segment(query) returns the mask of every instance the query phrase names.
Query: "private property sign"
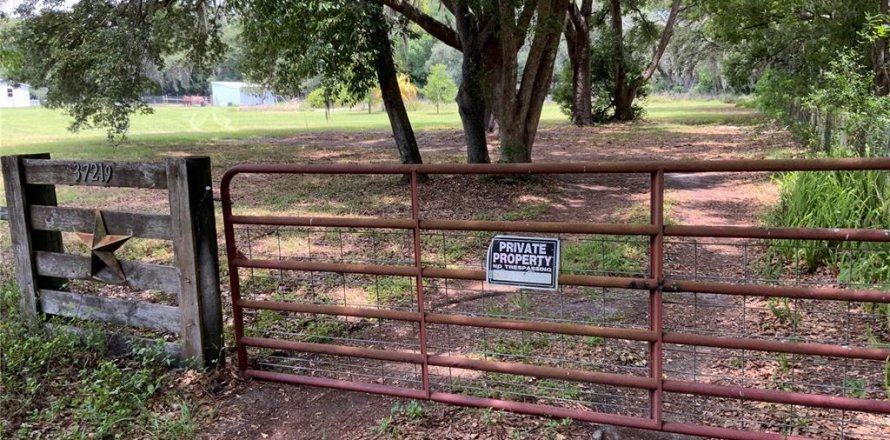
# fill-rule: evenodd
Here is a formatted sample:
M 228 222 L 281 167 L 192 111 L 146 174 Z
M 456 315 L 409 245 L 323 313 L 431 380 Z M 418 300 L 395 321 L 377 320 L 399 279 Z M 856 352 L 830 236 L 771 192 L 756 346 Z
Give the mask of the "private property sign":
M 548 238 L 508 236 L 495 236 L 489 246 L 487 257 L 486 273 L 487 283 L 494 285 L 505 285 L 532 289 L 551 290 L 556 290 L 558 284 L 560 243 L 558 239 Z

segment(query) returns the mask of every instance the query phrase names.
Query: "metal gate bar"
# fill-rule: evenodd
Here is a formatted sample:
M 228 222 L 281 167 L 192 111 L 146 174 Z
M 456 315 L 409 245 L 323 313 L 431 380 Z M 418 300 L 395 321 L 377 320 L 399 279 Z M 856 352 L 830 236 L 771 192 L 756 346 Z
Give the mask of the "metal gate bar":
M 663 369 L 662 365 L 663 355 L 663 311 L 662 290 L 663 286 L 660 281 L 664 278 L 663 264 L 664 260 L 664 170 L 660 169 L 651 173 L 650 194 L 650 223 L 656 227 L 656 233 L 650 236 L 649 271 L 649 276 L 658 282 L 649 290 L 650 330 L 656 334 L 656 340 L 649 343 L 649 357 L 650 377 L 657 381 L 657 387 L 650 392 L 650 413 L 655 422 L 656 429 L 663 430 L 663 419 L 662 415 L 663 401 Z
M 881 361 L 890 358 L 890 349 L 712 336 L 663 331 L 663 291 L 806 299 L 890 303 L 890 293 L 878 290 L 729 284 L 664 278 L 664 237 L 703 237 L 890 242 L 890 230 L 664 225 L 665 173 L 890 170 L 890 159 L 833 159 L 829 160 L 779 160 L 665 161 L 464 165 L 369 165 L 347 164 L 311 165 L 238 165 L 228 170 L 220 181 L 239 370 L 257 379 L 326 387 L 541 415 L 669 432 L 737 439 L 783 439 L 796 437 L 779 434 L 753 432 L 663 420 L 664 392 L 768 402 L 823 408 L 890 414 L 890 401 L 720 385 L 663 379 L 663 343 Z M 649 236 L 648 278 L 607 277 L 583 275 L 560 275 L 560 285 L 647 290 L 649 294 L 649 329 L 610 328 L 576 324 L 432 313 L 425 311 L 424 279 L 485 280 L 484 271 L 423 267 L 420 234 L 424 230 L 600 234 Z M 567 223 L 524 221 L 472 221 L 419 218 L 419 174 L 469 174 L 502 175 L 528 174 L 642 173 L 650 174 L 650 224 Z M 232 178 L 246 174 L 410 175 L 411 219 L 232 215 Z M 428 354 L 426 332 L 428 323 L 621 339 L 648 342 L 648 377 Z M 234 234 L 234 225 L 337 227 L 412 230 L 414 265 L 408 266 L 249 259 L 239 251 Z M 432 391 L 429 375 L 429 366 L 457 368 L 612 385 L 649 391 L 649 417 L 630 416 Z M 317 304 L 301 304 L 241 299 L 239 268 L 253 268 L 414 277 L 417 311 L 388 310 Z M 383 319 L 419 323 L 419 351 L 399 351 L 244 336 L 243 309 L 254 309 Z M 248 368 L 246 346 L 400 362 L 421 366 L 421 389 L 273 372 Z

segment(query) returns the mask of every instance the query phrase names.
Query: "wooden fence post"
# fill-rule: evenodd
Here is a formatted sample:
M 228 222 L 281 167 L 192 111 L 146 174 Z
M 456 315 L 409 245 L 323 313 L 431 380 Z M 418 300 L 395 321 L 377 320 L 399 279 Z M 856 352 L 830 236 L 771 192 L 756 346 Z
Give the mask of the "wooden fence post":
M 168 159 L 166 163 L 174 248 L 180 275 L 181 288 L 179 298 L 182 320 L 181 334 L 184 358 L 191 359 L 207 367 L 219 365 L 223 362 L 223 348 L 222 321 L 218 280 L 219 266 L 217 247 L 216 225 L 214 215 L 210 161 L 209 157 L 193 157 L 181 159 Z
M 40 312 L 38 296 L 41 288 L 56 288 L 61 284 L 61 280 L 38 276 L 36 264 L 36 251 L 63 252 L 61 232 L 55 231 L 44 231 L 32 230 L 30 208 L 33 205 L 57 206 L 55 185 L 26 184 L 23 159 L 50 159 L 49 153 L 27 155 L 6 156 L 1 158 L 7 204 L 9 225 L 18 284 L 21 295 L 20 302 L 21 312 L 27 316 L 35 316 Z

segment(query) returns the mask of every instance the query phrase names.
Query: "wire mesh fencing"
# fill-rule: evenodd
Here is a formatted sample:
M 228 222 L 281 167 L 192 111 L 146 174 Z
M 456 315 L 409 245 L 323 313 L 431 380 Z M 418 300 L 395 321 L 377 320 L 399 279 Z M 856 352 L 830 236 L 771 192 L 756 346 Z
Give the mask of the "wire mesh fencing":
M 714 226 L 664 224 L 665 172 L 722 172 L 840 169 L 890 169 L 888 161 L 811 161 L 775 163 L 723 161 L 711 162 L 497 166 L 237 166 L 227 173 L 222 186 L 227 245 L 240 368 L 255 378 L 362 391 L 671 432 L 729 438 L 890 438 L 890 321 L 888 285 L 853 276 L 859 261 L 887 256 L 888 231 Z M 648 194 L 632 193 L 628 198 L 642 200 L 645 208 L 636 221 L 605 223 L 581 208 L 552 222 L 533 221 L 539 208 L 492 217 L 442 202 L 441 189 L 465 182 L 464 175 L 514 175 L 521 172 L 547 175 L 641 173 L 649 179 Z M 494 235 L 517 234 L 560 238 L 562 248 L 560 286 L 554 293 L 485 284 L 485 250 Z M 288 181 L 269 185 L 324 192 L 316 207 L 304 206 L 305 196 L 288 201 L 286 209 L 259 208 L 255 194 L 233 195 L 235 177 Z M 835 241 L 854 241 L 869 244 L 842 250 L 831 270 L 813 264 L 813 256 Z M 417 183 L 420 174 L 458 175 L 451 185 Z M 463 187 L 464 196 L 482 205 L 492 196 Z M 522 187 L 522 198 L 543 197 L 538 185 Z M 485 191 L 497 191 L 503 183 L 484 184 Z M 388 175 L 410 175 L 407 185 Z M 369 198 L 372 187 L 382 193 Z

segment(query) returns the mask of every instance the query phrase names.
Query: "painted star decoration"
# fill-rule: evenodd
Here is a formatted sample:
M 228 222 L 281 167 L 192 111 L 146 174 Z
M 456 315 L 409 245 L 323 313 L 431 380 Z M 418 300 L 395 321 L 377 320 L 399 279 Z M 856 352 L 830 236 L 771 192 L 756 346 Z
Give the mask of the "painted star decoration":
M 118 249 L 128 240 L 133 237 L 130 235 L 114 235 L 108 234 L 102 214 L 100 210 L 96 210 L 95 215 L 95 222 L 93 234 L 81 233 L 77 233 L 78 237 L 91 248 L 91 263 L 90 274 L 95 279 L 115 283 L 122 283 L 126 280 L 126 276 L 123 271 L 119 261 L 113 253 Z M 103 276 L 99 275 L 101 271 Z

